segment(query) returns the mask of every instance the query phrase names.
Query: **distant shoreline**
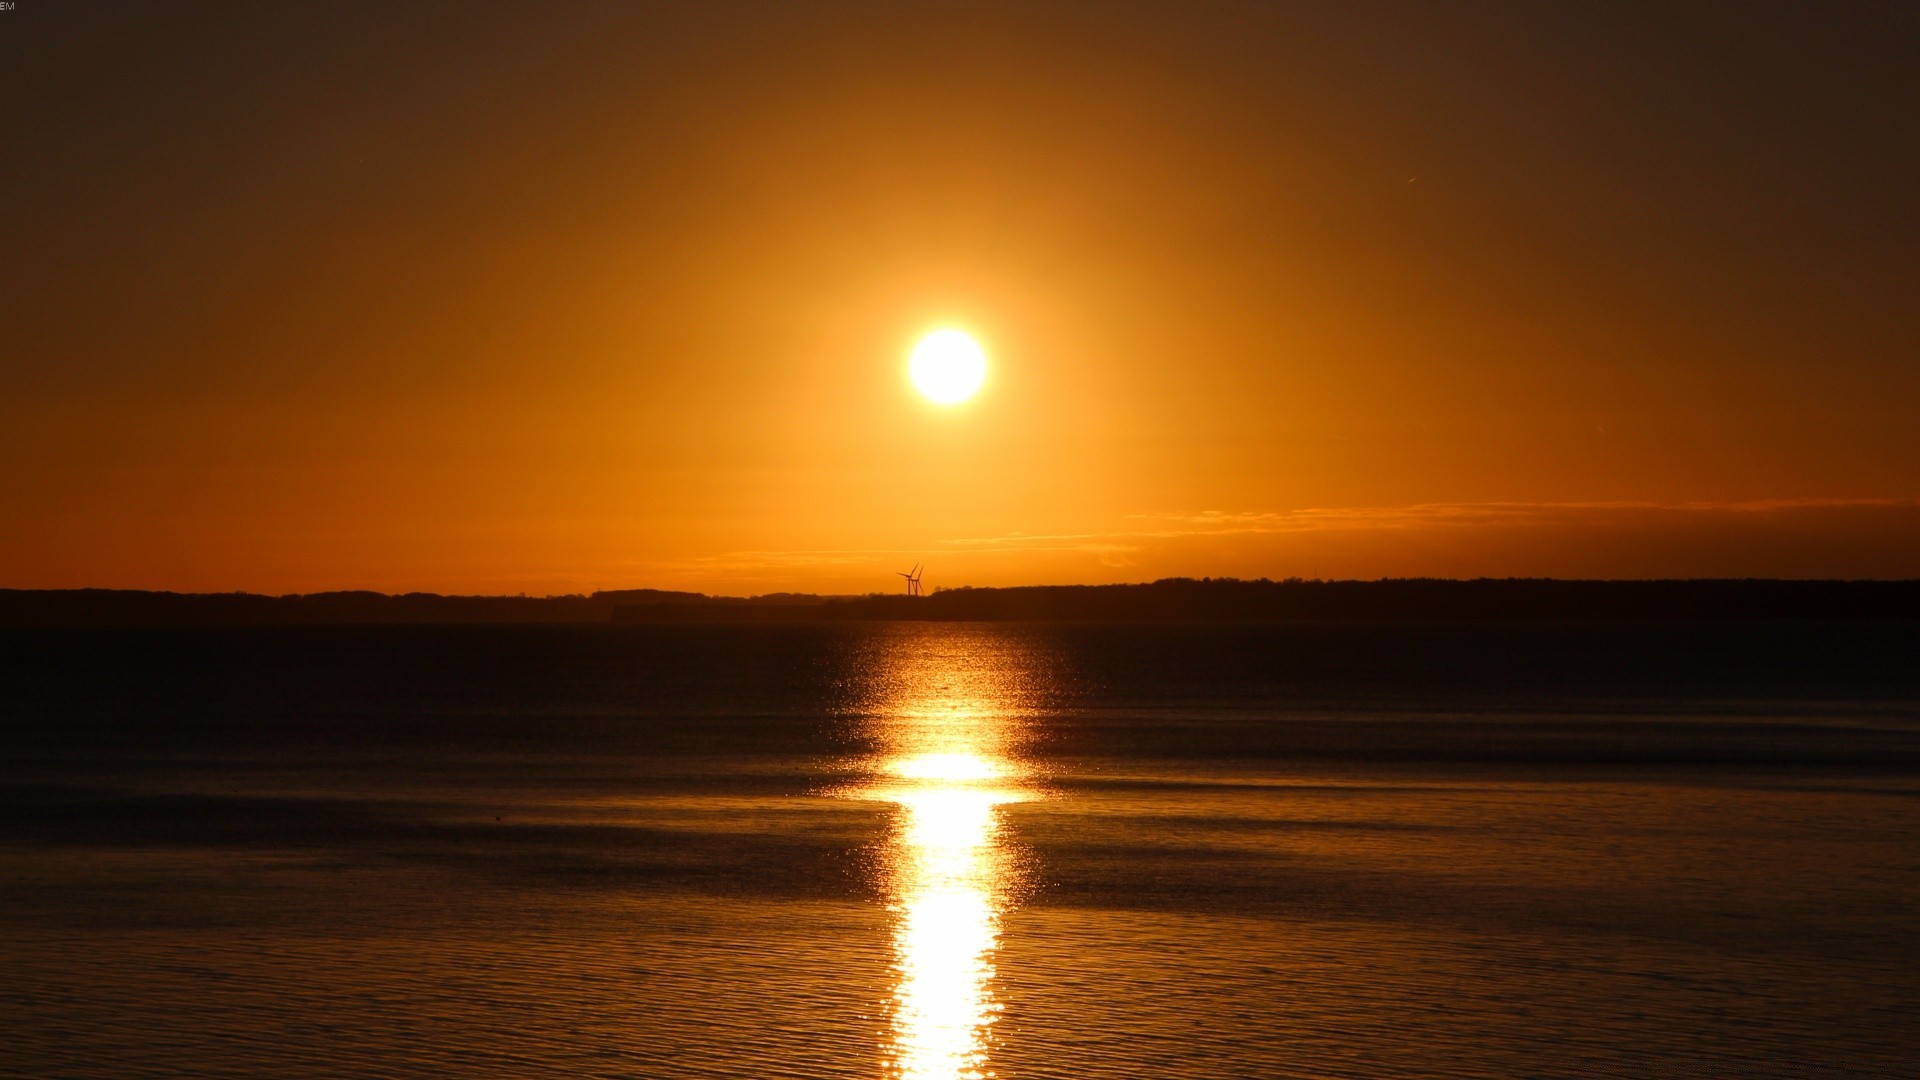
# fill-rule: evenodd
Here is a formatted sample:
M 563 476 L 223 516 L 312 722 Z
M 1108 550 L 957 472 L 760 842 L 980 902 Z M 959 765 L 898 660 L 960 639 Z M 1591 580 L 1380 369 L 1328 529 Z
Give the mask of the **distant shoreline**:
M 1142 584 L 948 589 L 924 597 L 781 594 L 743 598 L 654 590 L 624 590 L 546 597 L 337 592 L 281 596 L 240 593 L 200 594 L 108 589 L 48 590 L 0 589 L 0 627 L 390 624 L 645 624 L 882 621 L 1104 621 L 1108 622 L 1285 621 L 1877 619 L 1920 619 L 1920 581 L 1725 579 L 1614 581 L 1546 579 L 1386 579 L 1375 581 L 1178 579 Z

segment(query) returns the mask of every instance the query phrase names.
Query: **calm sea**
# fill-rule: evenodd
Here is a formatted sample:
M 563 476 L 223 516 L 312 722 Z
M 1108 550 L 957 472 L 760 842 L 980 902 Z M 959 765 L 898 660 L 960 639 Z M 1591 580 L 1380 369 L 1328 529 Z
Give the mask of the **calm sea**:
M 98 1077 L 1142 1078 L 1916 1075 L 1920 1058 L 1920 626 L 1806 624 L 1201 626 L 983 625 L 436 627 L 6 632 L 0 636 L 0 1075 Z

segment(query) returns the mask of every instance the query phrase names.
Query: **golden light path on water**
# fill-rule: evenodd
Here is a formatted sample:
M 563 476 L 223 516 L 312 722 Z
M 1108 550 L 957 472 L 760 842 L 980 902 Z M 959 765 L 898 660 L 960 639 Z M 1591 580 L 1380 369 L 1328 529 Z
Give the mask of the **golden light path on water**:
M 872 767 L 877 779 L 854 794 L 898 806 L 884 861 L 887 897 L 893 919 L 894 990 L 886 1058 L 889 1076 L 907 1080 L 968 1080 L 990 1076 L 990 1028 L 1001 1007 L 994 994 L 995 957 L 1003 912 L 1011 899 L 1018 867 L 1001 834 L 1000 806 L 1034 797 L 1016 753 L 1021 738 L 1024 665 L 1008 642 L 975 632 L 931 630 L 903 634 L 886 648 L 873 714 L 883 755 Z

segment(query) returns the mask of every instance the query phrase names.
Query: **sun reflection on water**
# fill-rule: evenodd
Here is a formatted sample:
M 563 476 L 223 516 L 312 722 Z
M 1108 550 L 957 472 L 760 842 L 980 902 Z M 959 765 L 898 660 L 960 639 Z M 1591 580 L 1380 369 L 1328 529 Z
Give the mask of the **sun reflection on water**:
M 894 989 L 886 1057 L 889 1075 L 904 1080 L 970 1080 L 991 1076 L 989 1030 L 1001 1007 L 994 993 L 995 958 L 1003 914 L 1017 882 L 1014 855 L 1001 837 L 1000 806 L 1034 797 L 1016 753 L 1022 734 L 1023 662 L 1004 642 L 976 633 L 931 631 L 904 636 L 889 648 L 872 713 L 884 755 L 871 766 L 876 779 L 856 794 L 898 806 L 884 861 L 886 889 L 893 917 Z

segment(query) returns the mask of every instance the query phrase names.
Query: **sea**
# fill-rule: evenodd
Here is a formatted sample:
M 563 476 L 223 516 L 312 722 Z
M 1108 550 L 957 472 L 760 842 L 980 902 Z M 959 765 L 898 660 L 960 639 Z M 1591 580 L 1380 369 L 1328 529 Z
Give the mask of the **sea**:
M 1920 1075 L 1920 624 L 1799 622 L 371 626 L 0 630 L 0 1077 L 911 1078 L 1780 1077 Z

